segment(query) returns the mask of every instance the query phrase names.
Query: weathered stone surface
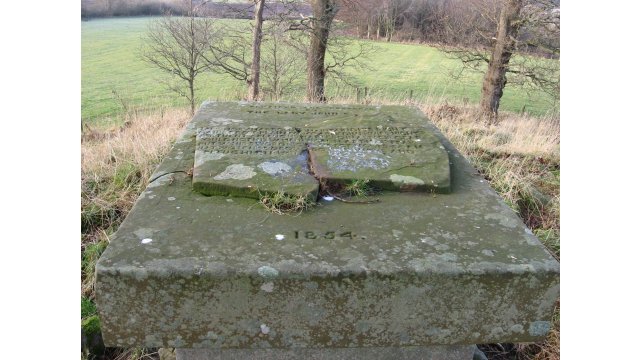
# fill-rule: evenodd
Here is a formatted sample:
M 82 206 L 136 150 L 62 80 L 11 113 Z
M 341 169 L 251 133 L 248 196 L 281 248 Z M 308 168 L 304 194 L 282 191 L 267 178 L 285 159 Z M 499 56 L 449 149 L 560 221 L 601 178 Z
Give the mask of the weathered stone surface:
M 387 360 L 391 359 L 398 360 L 471 360 L 476 349 L 476 345 L 455 345 L 453 346 L 436 346 L 422 347 L 418 346 L 406 347 L 388 347 L 382 348 L 378 347 L 366 348 L 339 348 L 307 349 L 303 348 L 289 349 L 228 349 L 224 350 L 216 349 L 176 349 L 176 360 L 297 360 L 301 359 L 310 360 Z
M 550 327 L 553 307 L 559 292 L 559 265 L 524 224 L 456 150 L 416 109 L 394 106 L 373 107 L 355 106 L 367 121 L 421 128 L 439 138 L 451 161 L 451 194 L 382 192 L 379 203 L 363 205 L 321 201 L 314 209 L 293 217 L 270 214 L 258 206 L 255 199 L 226 196 L 205 196 L 192 190 L 192 179 L 180 171 L 188 172 L 194 165 L 197 129 L 225 122 L 248 127 L 258 118 L 263 128 L 281 128 L 291 121 L 302 121 L 300 129 L 325 122 L 335 129 L 334 120 L 353 119 L 347 106 L 205 103 L 152 177 L 158 177 L 142 194 L 97 264 L 96 299 L 101 318 L 104 341 L 107 346 L 130 346 L 196 348 L 332 348 L 414 346 L 536 341 L 544 337 Z M 230 174 L 258 173 L 258 162 L 251 171 L 229 169 Z M 262 167 L 277 173 L 284 165 L 270 164 Z M 412 181 L 407 174 L 398 173 L 397 181 Z M 279 117 L 264 116 L 272 113 L 287 112 Z
M 310 154 L 314 172 L 318 178 L 324 181 L 344 183 L 360 179 L 370 180 L 371 184 L 379 188 L 387 190 L 448 192 L 450 187 L 450 178 L 449 159 L 444 147 L 434 135 L 419 127 L 386 126 L 376 125 L 376 121 L 368 121 L 369 127 L 336 127 L 332 128 L 304 129 L 301 133 L 310 150 Z M 416 122 L 417 118 L 409 116 L 401 120 Z M 366 125 L 361 122 L 359 126 Z M 399 119 L 396 123 L 402 123 Z
M 213 126 L 211 121 L 206 126 L 197 130 L 193 180 L 194 189 L 206 195 L 232 195 L 259 198 L 263 195 L 280 191 L 288 194 L 306 196 L 315 202 L 318 192 L 318 181 L 309 173 L 308 162 L 305 146 L 296 130 L 290 127 L 276 128 L 259 128 L 255 125 L 247 126 L 232 126 L 227 125 Z
M 450 172 L 448 155 L 438 138 L 419 125 L 422 120 L 418 113 L 406 111 L 391 115 L 370 107 L 331 107 L 323 110 L 305 105 L 272 108 L 268 105 L 247 105 L 228 109 L 223 118 L 220 113 L 197 125 L 193 184 L 195 190 L 207 195 L 231 195 L 258 198 L 265 194 L 281 191 L 293 195 L 301 195 L 316 200 L 319 182 L 345 184 L 355 180 L 369 180 L 371 185 L 385 190 L 448 192 L 450 187 Z

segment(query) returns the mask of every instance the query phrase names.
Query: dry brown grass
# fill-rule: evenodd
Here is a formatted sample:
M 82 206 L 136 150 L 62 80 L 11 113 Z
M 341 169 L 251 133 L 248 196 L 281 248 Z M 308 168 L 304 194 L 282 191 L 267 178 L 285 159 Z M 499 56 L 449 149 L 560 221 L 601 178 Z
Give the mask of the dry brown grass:
M 190 118 L 190 114 L 187 109 L 172 109 L 145 115 L 136 115 L 129 119 L 124 125 L 113 128 L 94 129 L 89 127 L 85 128 L 82 135 L 82 160 L 81 167 L 83 177 L 109 176 L 116 169 L 118 164 L 126 162 L 132 164 L 143 171 L 152 171 L 169 149 Z
M 443 103 L 437 104 L 420 105 L 421 109 L 460 150 L 465 153 L 471 153 L 479 149 L 495 154 L 508 154 L 526 156 L 543 157 L 550 160 L 559 161 L 560 133 L 560 121 L 557 115 L 534 117 L 527 114 L 501 113 L 497 124 L 489 125 L 479 119 L 477 107 L 469 106 L 456 106 Z

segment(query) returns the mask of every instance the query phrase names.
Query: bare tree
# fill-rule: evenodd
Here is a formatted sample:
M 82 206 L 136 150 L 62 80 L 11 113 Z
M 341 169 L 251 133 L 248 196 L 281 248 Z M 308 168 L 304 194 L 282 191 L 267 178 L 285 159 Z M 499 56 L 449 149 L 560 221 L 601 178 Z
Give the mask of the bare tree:
M 273 23 L 265 32 L 265 37 L 263 45 L 263 49 L 261 77 L 261 87 L 264 94 L 269 96 L 270 100 L 277 101 L 281 99 L 287 92 L 291 92 L 296 85 L 297 80 L 303 78 L 305 73 L 305 63 L 304 52 L 299 51 L 302 47 L 297 38 L 293 37 L 291 32 L 286 32 L 288 25 L 281 23 Z
M 245 27 L 239 27 L 226 26 L 216 29 L 221 41 L 211 42 L 207 51 L 204 56 L 207 64 L 212 71 L 219 73 L 227 74 L 247 85 L 248 85 L 251 78 L 251 51 L 252 45 L 248 36 L 245 36 L 249 30 Z
M 248 96 L 250 100 L 258 100 L 260 85 L 260 52 L 263 33 L 262 34 L 263 20 L 263 13 L 265 2 L 265 0 L 253 0 L 255 6 L 254 15 L 252 51 L 252 58 L 250 74 L 250 78 L 248 79 L 249 87 Z
M 559 96 L 559 65 L 557 61 L 550 61 L 544 57 L 559 57 L 559 10 L 552 1 L 542 0 L 477 0 L 454 3 L 458 6 L 449 10 L 447 33 L 445 37 L 451 45 L 443 50 L 461 61 L 465 68 L 482 71 L 483 63 L 487 65 L 482 88 L 481 111 L 491 121 L 495 121 L 504 89 L 508 81 L 515 85 L 540 89 L 555 97 Z
M 326 102 L 325 91 L 325 76 L 326 72 L 325 65 L 325 56 L 331 27 L 333 20 L 339 9 L 339 6 L 336 0 L 311 0 L 312 15 L 309 19 L 310 40 L 309 49 L 307 56 L 307 100 L 313 102 Z
M 353 7 L 352 3 L 357 0 L 311 0 L 312 15 L 308 17 L 303 17 L 298 22 L 290 24 L 289 30 L 302 30 L 308 37 L 306 49 L 307 71 L 307 101 L 314 102 L 326 102 L 325 87 L 326 80 L 330 77 L 334 80 L 353 86 L 345 69 L 352 67 L 363 69 L 371 69 L 364 61 L 368 55 L 377 50 L 374 46 L 353 40 L 336 34 L 332 23 L 339 9 L 343 6 Z
M 260 99 L 261 48 L 263 35 L 263 25 L 264 21 L 263 14 L 266 4 L 265 0 L 250 0 L 253 4 L 253 23 L 245 24 L 240 27 L 237 23 L 227 24 L 222 24 L 216 29 L 222 41 L 211 43 L 205 56 L 205 60 L 212 71 L 229 75 L 247 85 L 247 99 L 255 101 Z M 251 9 L 237 4 L 227 4 L 225 11 L 226 16 L 231 16 L 239 18 L 245 18 L 251 14 Z M 247 37 L 247 33 L 252 33 L 252 38 Z
M 150 23 L 142 53 L 143 59 L 168 74 L 179 79 L 185 85 L 170 86 L 171 90 L 186 98 L 190 103 L 192 115 L 195 111 L 196 101 L 195 89 L 197 76 L 208 70 L 208 65 L 204 59 L 204 55 L 214 41 L 213 19 L 207 18 L 201 18 L 197 16 L 203 3 L 190 0 L 185 4 L 188 8 L 186 17 L 174 17 L 169 14 Z

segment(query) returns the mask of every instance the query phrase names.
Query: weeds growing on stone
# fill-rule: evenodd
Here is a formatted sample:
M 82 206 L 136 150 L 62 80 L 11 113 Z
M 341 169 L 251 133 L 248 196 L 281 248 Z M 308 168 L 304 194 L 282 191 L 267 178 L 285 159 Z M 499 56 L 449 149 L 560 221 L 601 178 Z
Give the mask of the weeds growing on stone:
M 373 193 L 373 189 L 370 185 L 370 179 L 357 179 L 359 180 L 354 180 L 344 186 L 344 190 L 349 196 L 356 197 L 365 197 Z
M 314 202 L 304 195 L 298 194 L 287 194 L 281 191 L 274 193 L 261 194 L 259 203 L 269 211 L 280 215 L 294 213 L 299 213 L 309 208 L 314 205 Z

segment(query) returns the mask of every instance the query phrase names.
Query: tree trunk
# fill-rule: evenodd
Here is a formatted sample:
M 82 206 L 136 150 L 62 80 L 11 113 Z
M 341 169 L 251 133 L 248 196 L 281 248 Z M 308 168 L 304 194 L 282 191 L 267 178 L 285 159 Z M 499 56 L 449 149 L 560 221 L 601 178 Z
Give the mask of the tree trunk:
M 194 76 L 188 81 L 189 85 L 190 97 L 189 97 L 191 108 L 191 115 L 194 115 L 195 111 L 195 105 L 194 86 Z
M 331 24 L 338 10 L 338 6 L 335 0 L 314 0 L 311 5 L 314 19 L 311 24 L 311 34 L 307 64 L 307 100 L 311 102 L 326 102 L 324 91 L 325 75 L 326 70 L 324 63 L 327 46 Z
M 510 59 L 515 48 L 516 40 L 521 22 L 519 18 L 522 5 L 522 0 L 506 0 L 501 9 L 495 42 L 483 83 L 482 92 L 481 108 L 484 115 L 494 121 L 496 120 L 500 101 L 505 86 L 507 82 L 506 75 Z
M 249 100 L 255 101 L 259 99 L 260 73 L 260 55 L 262 36 L 263 14 L 265 0 L 254 0 L 255 5 L 254 18 L 254 28 L 252 48 L 252 59 L 249 83 L 248 96 Z

